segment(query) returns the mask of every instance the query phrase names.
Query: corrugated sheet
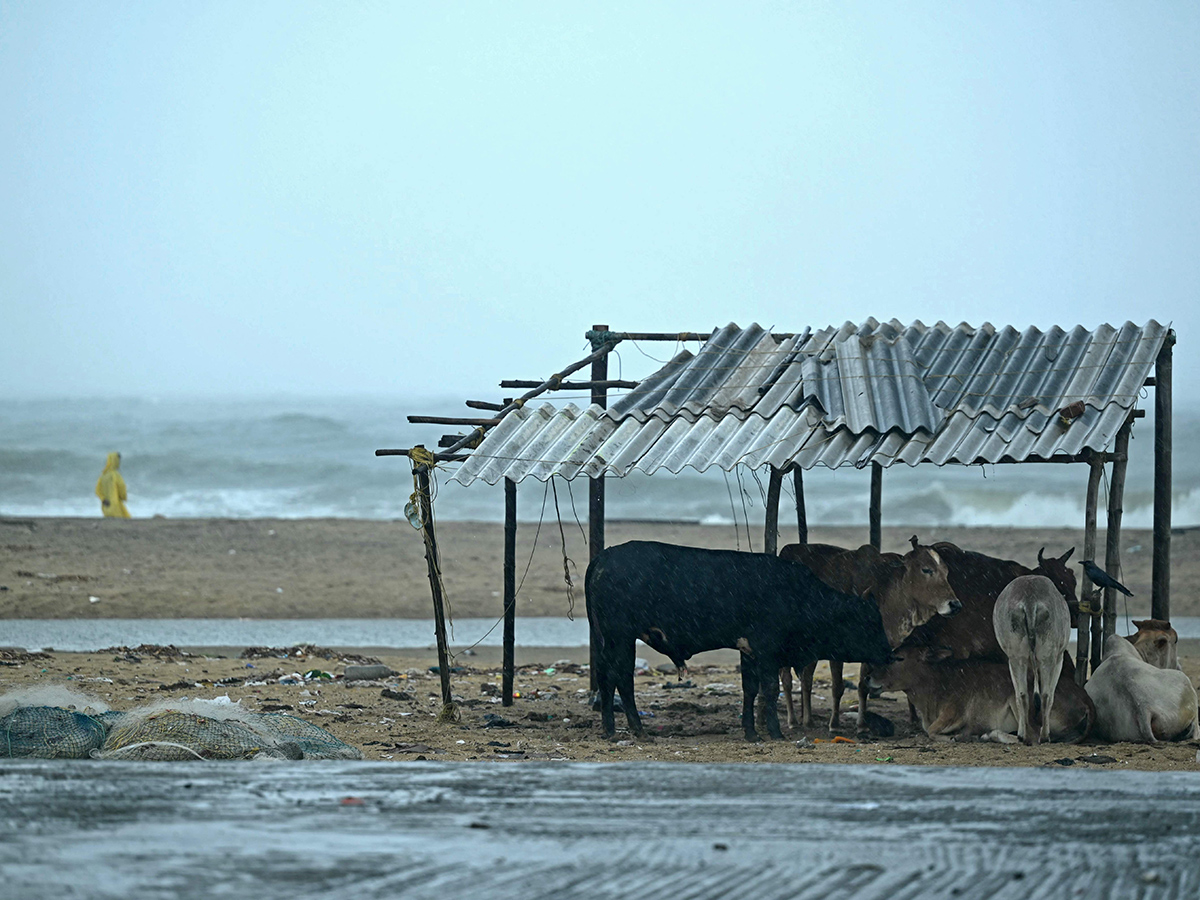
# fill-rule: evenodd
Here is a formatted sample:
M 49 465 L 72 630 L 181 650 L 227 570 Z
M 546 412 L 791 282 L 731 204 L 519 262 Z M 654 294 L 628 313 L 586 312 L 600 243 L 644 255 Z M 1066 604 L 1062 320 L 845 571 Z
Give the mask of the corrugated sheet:
M 615 398 L 610 408 L 544 405 L 511 412 L 456 471 L 454 481 L 563 477 L 670 470 L 797 463 L 803 467 L 932 462 L 970 464 L 1043 459 L 1108 448 L 1139 396 L 1168 330 L 1158 323 L 1049 330 L 937 325 L 868 321 L 780 339 L 756 325 L 743 329 L 733 324 L 717 331 L 697 354 L 682 353 L 627 394 Z M 1083 414 L 1065 423 L 1057 411 L 1083 400 Z

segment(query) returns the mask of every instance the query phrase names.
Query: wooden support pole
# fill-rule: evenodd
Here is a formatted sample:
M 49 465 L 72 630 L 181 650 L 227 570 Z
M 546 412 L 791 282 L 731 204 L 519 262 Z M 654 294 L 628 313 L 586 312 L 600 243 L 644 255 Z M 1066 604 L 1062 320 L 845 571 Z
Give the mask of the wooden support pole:
M 1154 508 L 1153 517 L 1152 579 L 1151 617 L 1170 621 L 1170 567 L 1171 545 L 1172 495 L 1172 381 L 1174 331 L 1170 330 L 1156 361 L 1155 376 Z
M 515 628 L 515 579 L 516 558 L 515 554 L 517 525 L 516 519 L 517 499 L 516 482 L 506 478 L 504 482 L 505 488 L 505 515 L 503 571 L 503 611 L 502 690 L 502 706 L 511 706 L 513 702 Z
M 808 530 L 802 469 L 795 463 L 793 470 L 793 479 L 796 508 L 798 535 L 799 544 L 808 544 Z
M 870 500 L 869 519 L 869 543 L 877 549 L 881 549 L 881 505 L 883 468 L 880 464 L 872 462 L 871 467 Z
M 772 465 L 770 469 L 765 516 L 764 552 L 775 556 L 778 551 L 778 523 L 779 505 L 783 476 L 783 471 Z
M 1093 585 L 1084 571 L 1080 585 L 1080 606 L 1077 639 L 1076 670 L 1075 675 L 1077 683 L 1081 686 L 1085 685 L 1088 675 L 1092 624 L 1095 619 L 1092 614 L 1092 597 Z M 1094 559 L 1096 544 L 1096 534 L 1098 491 L 1104 464 L 1102 460 L 1096 458 L 1089 464 L 1089 475 L 1085 500 L 1085 527 L 1082 559 Z
M 1121 576 L 1120 568 L 1121 528 L 1123 512 L 1123 498 L 1126 476 L 1128 449 L 1132 424 L 1131 420 L 1125 423 L 1118 432 L 1114 448 L 1118 458 L 1113 464 L 1109 496 L 1106 540 L 1105 571 L 1112 577 L 1119 580 Z M 1104 592 L 1104 638 L 1106 642 L 1116 633 L 1116 590 L 1107 587 Z
M 595 478 L 589 478 L 589 563 L 605 548 L 605 486 L 603 473 Z M 608 380 L 608 354 L 601 354 L 592 361 L 591 380 L 594 385 L 591 390 L 591 403 L 606 409 L 607 401 L 607 388 L 600 385 Z M 596 662 L 598 657 L 595 638 L 589 631 L 590 690 L 594 693 L 598 688 L 596 677 Z M 598 324 L 592 326 L 592 332 L 608 332 L 608 325 Z
M 443 705 L 447 706 L 452 703 L 449 654 L 445 620 L 445 606 L 440 569 L 440 560 L 434 531 L 429 472 L 427 466 L 419 464 L 413 467 L 417 482 L 418 494 L 426 553 L 426 558 L 434 609 L 435 631 Z

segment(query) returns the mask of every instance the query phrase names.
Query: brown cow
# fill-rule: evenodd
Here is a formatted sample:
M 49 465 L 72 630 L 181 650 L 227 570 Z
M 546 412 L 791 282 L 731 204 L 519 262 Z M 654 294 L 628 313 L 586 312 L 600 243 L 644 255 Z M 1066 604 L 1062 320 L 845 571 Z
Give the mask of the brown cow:
M 901 648 L 892 664 L 872 670 L 871 685 L 889 691 L 904 691 L 917 711 L 923 728 L 930 737 L 946 739 L 976 737 L 1006 743 L 1017 743 L 1018 717 L 1016 697 L 1007 664 L 985 660 L 957 660 L 935 661 L 942 651 L 931 649 Z M 1065 653 L 1065 661 L 1055 691 L 1055 702 L 1049 717 L 1049 740 L 1056 742 L 1080 742 L 1086 739 L 1095 721 L 1096 710 L 1087 693 L 1075 683 L 1073 666 Z
M 1038 552 L 1038 567 L 1032 570 L 1015 561 L 998 559 L 978 552 L 963 550 L 950 542 L 937 542 L 931 546 L 949 567 L 949 584 L 963 605 L 960 614 L 952 619 L 935 619 L 915 630 L 908 640 L 910 646 L 946 647 L 955 659 L 983 659 L 1007 661 L 994 632 L 992 617 L 996 600 L 1004 588 L 1017 577 L 1033 574 L 1048 577 L 1067 601 L 1073 628 L 1078 624 L 1078 603 L 1075 573 L 1066 565 L 1075 548 L 1070 549 L 1060 557 L 1044 557 L 1044 547 Z
M 938 615 L 953 616 L 962 605 L 950 587 L 946 565 L 931 548 L 919 546 L 914 538 L 912 551 L 906 554 L 881 553 L 870 544 L 854 550 L 823 544 L 791 544 L 782 548 L 780 558 L 804 564 L 824 582 L 839 591 L 872 600 L 878 604 L 885 631 L 892 646 L 898 647 L 914 629 Z M 833 675 L 833 709 L 830 722 L 831 729 L 840 725 L 840 702 L 843 691 L 842 662 L 835 660 L 830 662 Z M 803 725 L 811 726 L 811 693 L 814 663 L 803 669 L 801 699 Z M 792 674 L 790 669 L 782 669 L 781 676 L 787 709 L 789 727 L 795 728 L 796 719 L 792 695 Z M 858 731 L 866 731 L 866 677 L 860 670 L 859 691 Z
M 1155 619 L 1133 620 L 1133 624 L 1139 631 L 1125 638 L 1131 643 L 1146 662 L 1162 669 L 1181 669 L 1177 656 L 1177 634 L 1168 621 Z

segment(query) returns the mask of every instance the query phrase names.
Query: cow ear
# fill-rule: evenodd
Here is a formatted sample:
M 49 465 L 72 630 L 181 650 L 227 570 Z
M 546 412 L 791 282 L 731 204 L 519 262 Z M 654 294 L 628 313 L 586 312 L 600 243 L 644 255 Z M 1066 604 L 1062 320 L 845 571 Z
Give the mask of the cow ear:
M 1059 561 L 1065 564 L 1073 554 L 1075 548 L 1071 546 L 1059 559 Z
M 1044 565 L 1044 551 L 1045 547 L 1044 546 L 1040 549 L 1039 549 L 1037 558 L 1038 560 L 1039 566 Z
M 910 538 L 910 542 L 914 551 L 917 550 L 919 543 L 918 536 L 914 534 Z

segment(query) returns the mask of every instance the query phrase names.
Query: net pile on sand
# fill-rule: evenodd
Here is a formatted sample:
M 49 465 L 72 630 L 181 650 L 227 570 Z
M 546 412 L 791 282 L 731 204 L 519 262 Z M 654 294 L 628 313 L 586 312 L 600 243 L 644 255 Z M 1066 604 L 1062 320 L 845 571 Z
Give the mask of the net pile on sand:
M 264 713 L 255 715 L 254 722 L 255 726 L 299 747 L 304 759 L 362 759 L 363 755 L 359 749 L 339 740 L 329 732 L 298 717 L 282 713 Z
M 260 758 L 293 759 L 303 758 L 297 745 L 254 730 L 236 720 L 222 719 L 173 710 L 165 710 L 144 716 L 134 715 L 124 717 L 114 726 L 102 748 L 93 754 L 96 758 L 128 760 L 178 760 L 201 759 L 241 760 Z
M 104 744 L 108 731 L 102 719 L 72 710 L 50 706 L 22 706 L 0 719 L 0 757 L 12 758 L 75 759 L 86 758 Z
M 292 715 L 251 713 L 222 697 L 215 701 L 167 701 L 127 712 L 106 711 L 102 704 L 77 694 L 63 692 L 62 696 L 44 697 L 35 703 L 30 696 L 0 696 L 0 757 L 136 760 L 362 759 L 361 752 L 319 727 Z

